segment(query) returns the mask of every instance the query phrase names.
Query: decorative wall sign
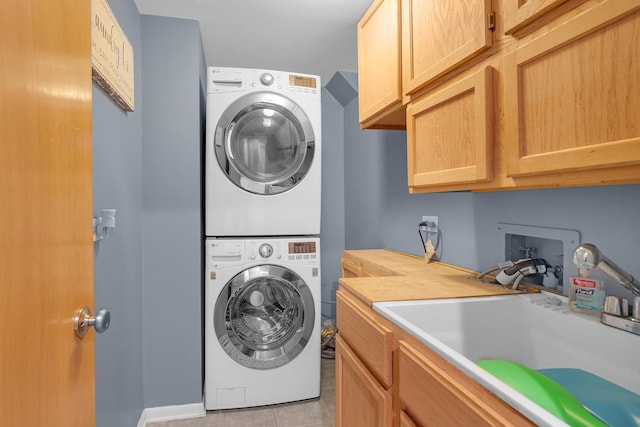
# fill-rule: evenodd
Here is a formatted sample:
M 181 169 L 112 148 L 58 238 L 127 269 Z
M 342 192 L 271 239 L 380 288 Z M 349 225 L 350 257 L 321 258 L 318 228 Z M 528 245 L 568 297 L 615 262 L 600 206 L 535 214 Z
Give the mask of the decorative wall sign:
M 92 18 L 91 26 L 92 32 L 92 79 L 125 111 L 134 111 L 134 59 L 132 46 L 116 20 L 106 0 L 92 0 L 91 4 Z

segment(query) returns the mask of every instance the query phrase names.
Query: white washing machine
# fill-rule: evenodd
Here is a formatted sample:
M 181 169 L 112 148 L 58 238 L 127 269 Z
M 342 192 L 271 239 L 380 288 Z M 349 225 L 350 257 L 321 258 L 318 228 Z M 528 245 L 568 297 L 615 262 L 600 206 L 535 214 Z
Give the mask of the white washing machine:
M 208 67 L 205 180 L 205 235 L 214 237 L 233 236 L 319 235 L 320 231 L 321 169 L 321 90 L 319 77 L 296 73 L 267 70 Z
M 248 407 L 295 401 L 318 397 L 320 392 L 320 287 L 320 250 L 318 238 L 255 238 L 246 240 L 211 238 L 206 240 L 205 301 L 205 406 L 207 410 Z

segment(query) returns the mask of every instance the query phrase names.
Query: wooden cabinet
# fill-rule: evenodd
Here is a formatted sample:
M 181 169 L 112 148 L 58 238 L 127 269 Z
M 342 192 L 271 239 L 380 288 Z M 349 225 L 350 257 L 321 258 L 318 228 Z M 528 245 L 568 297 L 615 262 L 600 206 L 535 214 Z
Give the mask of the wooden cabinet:
M 392 408 L 392 334 L 390 330 L 377 322 L 372 314 L 360 307 L 360 302 L 345 295 L 343 291 L 337 291 L 337 318 L 339 331 L 336 350 L 336 425 L 347 427 L 391 426 L 393 417 Z
M 404 129 L 405 125 L 404 108 L 402 104 L 401 71 L 401 63 L 400 0 L 375 0 L 357 25 L 358 52 L 359 119 L 362 127 L 373 129 L 379 128 L 396 129 Z
M 384 319 L 352 294 L 340 289 L 337 294 L 337 308 L 338 336 L 336 342 L 336 426 L 351 427 L 390 426 L 412 427 L 473 425 L 532 426 L 531 422 L 504 402 L 402 330 Z
M 388 427 L 392 425 L 393 416 L 392 397 L 391 390 L 386 389 L 379 384 L 345 341 L 338 335 L 336 341 L 336 408 L 335 415 L 336 427 Z
M 424 86 L 490 47 L 492 43 L 492 35 L 489 23 L 489 15 L 491 11 L 491 0 L 430 1 L 412 0 L 402 0 L 402 47 L 403 93 L 412 94 Z
M 425 2 L 402 0 L 402 90 L 406 112 L 408 184 L 411 193 L 467 190 L 478 191 L 640 183 L 640 97 L 635 96 L 640 90 L 640 0 L 467 0 L 459 2 Z M 490 33 L 487 16 L 495 16 L 495 31 Z M 360 91 L 368 91 L 367 84 Z
M 585 170 L 615 174 L 600 169 L 640 164 L 640 68 L 640 53 L 638 44 L 640 28 L 639 1 L 604 1 L 562 25 L 519 47 L 505 56 L 505 118 L 506 128 L 507 176 L 513 177 Z
M 531 422 L 492 393 L 463 373 L 418 340 L 376 312 L 371 305 L 372 301 L 389 300 L 403 296 L 410 299 L 419 298 L 411 285 L 404 285 L 404 290 L 391 292 L 388 298 L 380 298 L 380 290 L 370 294 L 371 289 L 383 282 L 387 283 L 403 278 L 403 271 L 429 278 L 429 283 L 443 283 L 445 277 L 453 280 L 452 272 L 448 268 L 439 273 L 433 264 L 429 264 L 429 274 L 425 274 L 425 270 L 416 268 L 417 257 L 407 256 L 385 250 L 345 251 L 342 258 L 343 272 L 388 271 L 398 275 L 385 279 L 362 276 L 340 279 L 340 287 L 336 294 L 336 304 L 338 336 L 336 342 L 336 426 L 349 427 L 403 427 L 477 425 L 532 426 Z M 430 294 L 441 298 L 470 296 L 469 290 L 462 294 L 454 289 L 461 283 L 446 282 L 444 293 Z M 470 272 L 466 271 L 459 279 L 464 281 Z M 482 291 L 472 295 L 487 295 Z
M 408 181 L 410 191 L 416 187 L 460 183 L 470 183 L 487 181 L 493 178 L 493 112 L 492 67 L 485 67 L 471 76 L 455 82 L 443 89 L 426 95 L 411 103 L 407 109 L 407 135 Z
M 422 349 L 418 350 L 402 339 L 399 343 L 398 370 L 398 397 L 405 410 L 417 424 L 424 426 L 458 426 L 533 425 L 529 420 L 516 413 L 501 401 L 457 370 L 434 353 Z
M 388 389 L 392 383 L 392 334 L 390 329 L 378 322 L 372 312 L 361 307 L 361 302 L 350 298 L 343 292 L 339 290 L 336 295 L 337 305 L 337 317 L 339 334 L 344 339 L 355 349 L 359 357 L 381 384 Z
M 359 118 L 362 127 L 370 129 L 405 129 L 406 121 L 404 104 L 409 100 L 405 96 L 413 93 L 490 47 L 492 40 L 489 18 L 491 11 L 491 0 L 467 0 L 456 2 L 429 2 L 409 0 L 375 0 L 358 24 Z

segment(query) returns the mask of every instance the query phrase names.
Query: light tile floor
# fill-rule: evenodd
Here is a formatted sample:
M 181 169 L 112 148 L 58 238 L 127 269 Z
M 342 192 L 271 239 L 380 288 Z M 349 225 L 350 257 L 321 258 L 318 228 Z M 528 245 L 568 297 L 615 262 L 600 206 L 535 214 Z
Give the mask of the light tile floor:
M 208 411 L 205 417 L 185 420 L 154 423 L 147 424 L 148 427 L 334 427 L 335 401 L 335 360 L 321 359 L 321 394 L 319 398 L 283 404 L 233 410 Z

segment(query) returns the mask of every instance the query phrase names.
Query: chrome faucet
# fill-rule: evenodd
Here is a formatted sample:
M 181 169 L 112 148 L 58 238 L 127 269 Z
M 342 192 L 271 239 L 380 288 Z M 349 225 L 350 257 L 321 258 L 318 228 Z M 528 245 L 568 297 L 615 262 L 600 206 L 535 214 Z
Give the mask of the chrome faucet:
M 640 283 L 630 274 L 618 266 L 604 255 L 595 245 L 587 243 L 576 248 L 573 257 L 573 262 L 576 267 L 581 270 L 591 270 L 596 268 L 600 269 L 612 277 L 620 284 L 632 292 L 635 297 L 640 297 Z
M 624 312 L 626 303 L 624 298 L 622 310 L 609 311 L 609 307 L 605 306 L 600 319 L 602 323 L 625 331 L 640 335 L 640 285 L 636 279 L 631 275 L 618 266 L 600 252 L 596 246 L 592 244 L 584 244 L 576 248 L 573 257 L 573 264 L 582 271 L 598 268 L 605 272 L 612 277 L 620 284 L 632 292 L 634 296 L 631 317 L 627 317 L 627 313 L 620 316 L 620 312 Z M 614 305 L 619 307 L 618 297 L 613 297 Z

